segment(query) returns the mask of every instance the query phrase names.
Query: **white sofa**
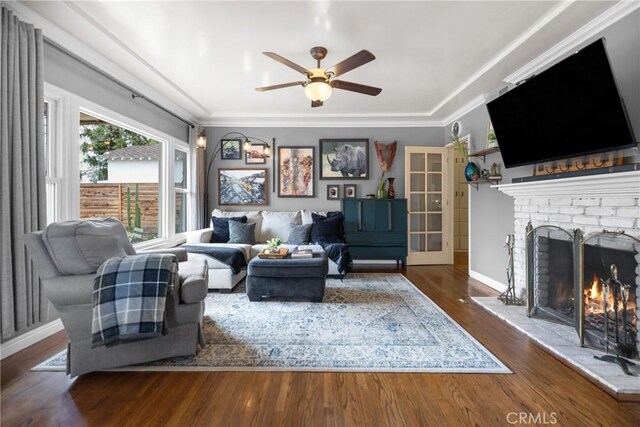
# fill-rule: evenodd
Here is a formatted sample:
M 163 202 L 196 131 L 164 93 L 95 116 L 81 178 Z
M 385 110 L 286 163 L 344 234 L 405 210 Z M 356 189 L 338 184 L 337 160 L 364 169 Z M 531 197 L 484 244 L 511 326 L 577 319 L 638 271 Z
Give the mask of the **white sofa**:
M 247 223 L 256 223 L 255 234 L 256 245 L 242 244 L 210 243 L 213 228 L 209 228 L 188 232 L 186 244 L 193 245 L 233 247 L 244 251 L 247 263 L 267 246 L 265 242 L 275 237 L 281 238 L 284 243 L 288 238 L 290 224 L 312 224 L 312 213 L 326 215 L 326 212 L 320 212 L 304 210 L 292 212 L 264 211 L 222 211 L 215 209 L 211 215 L 218 217 L 230 217 L 247 216 Z M 189 253 L 189 260 L 202 259 L 207 262 L 209 270 L 208 288 L 229 292 L 246 276 L 246 268 L 237 274 L 233 273 L 230 267 L 205 254 Z M 337 265 L 329 259 L 329 275 L 339 275 Z M 310 245 L 314 251 L 323 251 L 322 247 L 318 245 Z M 284 244 L 290 251 L 295 250 L 298 246 Z

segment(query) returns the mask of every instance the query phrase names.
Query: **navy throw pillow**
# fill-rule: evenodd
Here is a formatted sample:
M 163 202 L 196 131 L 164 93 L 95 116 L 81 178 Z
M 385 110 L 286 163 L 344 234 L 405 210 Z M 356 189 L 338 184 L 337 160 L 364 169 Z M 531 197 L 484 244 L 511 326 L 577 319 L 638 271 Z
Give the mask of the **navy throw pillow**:
M 242 223 L 247 223 L 247 216 L 235 217 L 220 217 L 212 216 L 213 230 L 210 242 L 213 243 L 228 243 L 230 238 L 229 233 L 229 221 L 236 221 Z
M 341 212 L 332 212 L 331 215 L 326 217 L 312 213 L 313 225 L 311 230 L 310 243 L 326 244 L 339 243 L 343 242 L 343 225 L 344 217 Z

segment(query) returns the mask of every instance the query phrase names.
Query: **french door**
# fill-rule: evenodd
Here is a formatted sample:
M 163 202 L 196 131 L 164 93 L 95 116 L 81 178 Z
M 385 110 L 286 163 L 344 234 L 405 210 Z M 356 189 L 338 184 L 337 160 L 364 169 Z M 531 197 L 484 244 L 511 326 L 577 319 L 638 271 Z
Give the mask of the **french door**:
M 412 265 L 439 264 L 453 264 L 453 200 L 452 196 L 453 182 L 453 176 L 450 163 L 450 149 L 443 147 L 405 147 L 405 194 L 408 199 L 408 251 L 407 264 Z

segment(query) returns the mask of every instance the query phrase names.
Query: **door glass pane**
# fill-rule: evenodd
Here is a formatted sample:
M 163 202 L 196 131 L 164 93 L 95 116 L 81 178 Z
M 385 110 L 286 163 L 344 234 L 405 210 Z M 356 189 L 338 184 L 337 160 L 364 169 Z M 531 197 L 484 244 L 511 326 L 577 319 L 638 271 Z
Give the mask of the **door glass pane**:
M 428 154 L 427 159 L 427 169 L 431 172 L 442 171 L 442 155 L 440 154 Z
M 442 211 L 442 198 L 441 194 L 435 193 L 437 194 L 428 194 L 427 197 L 427 207 L 428 211 L 437 212 Z
M 410 156 L 410 170 L 413 171 L 425 171 L 425 154 L 421 153 L 411 153 Z
M 425 252 L 425 235 L 423 234 L 411 234 L 410 239 L 410 251 L 413 252 Z
M 411 219 L 410 220 L 411 226 L 410 230 L 413 232 L 418 231 L 426 231 L 426 226 L 425 215 L 423 214 L 412 214 L 410 215 Z
M 433 233 L 435 234 L 428 234 L 427 237 L 427 251 L 430 252 L 438 252 L 442 251 L 442 234 L 438 233 Z
M 427 183 L 428 191 L 442 191 L 442 174 L 438 173 L 430 173 L 428 174 L 427 175 Z
M 427 218 L 428 230 L 429 231 L 442 231 L 442 214 L 428 214 Z
M 423 194 L 411 194 L 410 197 L 410 211 L 415 212 L 421 212 L 425 211 L 425 195 Z
M 187 179 L 186 175 L 187 171 L 187 153 L 179 150 L 175 150 L 174 163 L 174 179 L 176 188 L 187 189 Z
M 412 173 L 411 176 L 410 181 L 411 191 L 425 191 L 425 177 L 424 173 Z

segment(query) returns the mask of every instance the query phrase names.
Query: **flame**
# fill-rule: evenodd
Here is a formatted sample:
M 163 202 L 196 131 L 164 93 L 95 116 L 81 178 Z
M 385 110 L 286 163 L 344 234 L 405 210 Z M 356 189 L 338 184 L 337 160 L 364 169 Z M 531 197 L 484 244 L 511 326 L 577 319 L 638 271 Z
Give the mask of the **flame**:
M 599 314 L 604 313 L 604 288 L 600 282 L 599 277 L 595 274 L 594 274 L 589 287 L 585 287 L 584 293 L 585 299 L 585 314 Z M 607 312 L 610 313 L 614 311 L 614 297 L 613 292 L 609 292 L 607 298 Z M 627 301 L 627 310 L 634 311 L 636 310 L 636 301 Z M 624 307 L 622 299 L 618 298 L 617 305 L 618 311 L 622 311 Z

